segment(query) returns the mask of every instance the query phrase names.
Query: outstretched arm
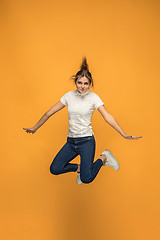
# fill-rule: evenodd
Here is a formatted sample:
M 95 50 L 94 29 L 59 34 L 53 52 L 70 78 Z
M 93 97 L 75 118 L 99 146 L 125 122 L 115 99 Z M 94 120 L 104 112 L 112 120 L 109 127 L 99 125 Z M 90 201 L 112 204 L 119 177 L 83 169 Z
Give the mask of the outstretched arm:
M 64 103 L 63 105 L 61 101 L 60 101 L 58 102 L 49 109 L 46 113 L 46 115 L 50 117 L 51 116 L 57 112 L 65 107 Z
M 38 130 L 37 129 L 41 127 L 51 116 L 66 106 L 62 104 L 60 100 L 59 102 L 58 102 L 45 113 L 42 117 L 36 124 L 33 128 L 23 128 L 28 134 L 28 132 L 33 134 L 34 133 Z
M 128 139 L 136 139 L 141 138 L 141 136 L 137 137 L 139 136 L 133 136 L 125 134 L 123 130 L 120 127 L 115 119 L 106 109 L 104 105 L 100 105 L 102 106 L 99 106 L 97 110 L 100 112 L 106 122 L 110 125 L 125 138 Z

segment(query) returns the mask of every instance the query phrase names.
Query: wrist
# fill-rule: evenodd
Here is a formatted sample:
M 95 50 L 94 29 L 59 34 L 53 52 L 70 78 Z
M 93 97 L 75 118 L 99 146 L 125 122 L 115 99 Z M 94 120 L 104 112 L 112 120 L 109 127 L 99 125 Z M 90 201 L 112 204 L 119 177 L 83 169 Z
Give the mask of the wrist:
M 121 134 L 123 135 L 121 136 L 126 137 L 127 134 L 123 133 Z

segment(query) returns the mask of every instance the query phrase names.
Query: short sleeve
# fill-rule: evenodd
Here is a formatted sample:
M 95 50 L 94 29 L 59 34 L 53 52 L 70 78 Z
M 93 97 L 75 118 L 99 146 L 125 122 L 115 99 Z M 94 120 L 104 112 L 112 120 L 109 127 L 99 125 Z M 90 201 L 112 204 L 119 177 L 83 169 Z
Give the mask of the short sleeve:
M 94 107 L 97 109 L 99 106 L 104 105 L 104 104 L 100 97 L 96 94 L 95 93 L 94 100 Z
M 61 97 L 60 100 L 62 103 L 63 104 L 66 106 L 68 105 L 68 93 L 67 93 Z

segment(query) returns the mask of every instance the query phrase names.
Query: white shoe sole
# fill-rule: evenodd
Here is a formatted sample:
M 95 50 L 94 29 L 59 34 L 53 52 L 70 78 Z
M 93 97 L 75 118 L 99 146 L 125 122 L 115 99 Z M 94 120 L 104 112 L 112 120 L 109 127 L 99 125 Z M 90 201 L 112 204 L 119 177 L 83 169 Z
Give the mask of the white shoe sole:
M 117 160 L 114 156 L 109 149 L 106 149 L 102 154 L 101 152 L 101 156 L 103 153 L 107 158 L 107 160 L 105 164 L 103 165 L 106 166 L 107 165 L 111 167 L 115 170 L 118 171 L 119 169 L 119 164 Z
M 79 185 L 83 183 L 80 178 L 80 173 L 78 173 L 76 181 L 77 181 L 77 185 L 78 183 Z

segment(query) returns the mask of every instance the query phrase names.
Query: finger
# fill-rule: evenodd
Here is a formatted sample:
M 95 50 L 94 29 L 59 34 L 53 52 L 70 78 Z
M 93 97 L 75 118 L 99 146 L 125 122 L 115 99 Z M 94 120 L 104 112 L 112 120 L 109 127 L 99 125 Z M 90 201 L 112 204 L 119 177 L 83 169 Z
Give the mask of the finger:
M 140 136 L 133 136 L 131 137 L 135 139 L 136 138 L 137 139 L 142 137 Z

